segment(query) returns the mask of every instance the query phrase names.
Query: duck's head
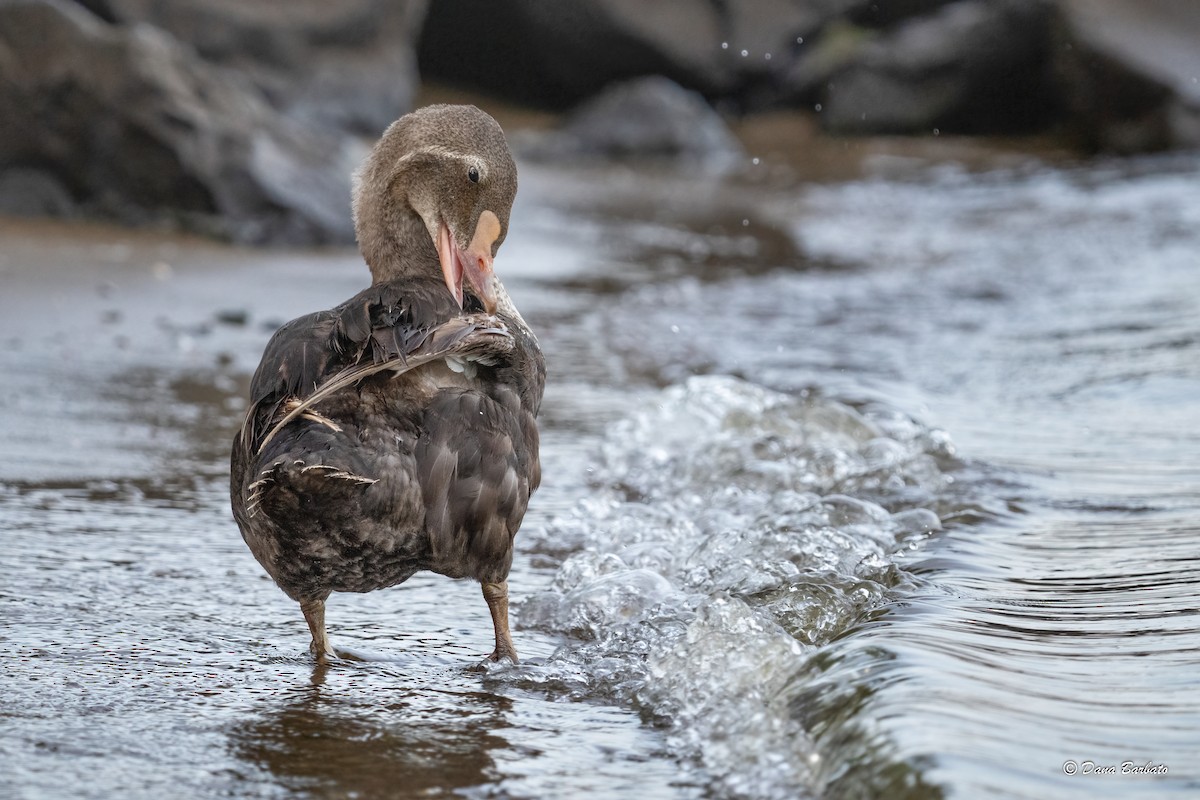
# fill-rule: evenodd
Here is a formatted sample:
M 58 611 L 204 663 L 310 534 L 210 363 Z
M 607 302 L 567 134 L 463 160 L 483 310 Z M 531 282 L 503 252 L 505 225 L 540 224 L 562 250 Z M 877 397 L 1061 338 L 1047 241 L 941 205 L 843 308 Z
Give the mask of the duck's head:
M 355 176 L 353 207 L 357 239 L 376 283 L 405 278 L 440 267 L 446 287 L 461 308 L 465 292 L 477 298 L 489 313 L 495 311 L 498 292 L 492 262 L 506 234 L 517 185 L 516 167 L 499 124 L 490 116 L 472 105 L 434 105 L 416 110 L 391 124 Z

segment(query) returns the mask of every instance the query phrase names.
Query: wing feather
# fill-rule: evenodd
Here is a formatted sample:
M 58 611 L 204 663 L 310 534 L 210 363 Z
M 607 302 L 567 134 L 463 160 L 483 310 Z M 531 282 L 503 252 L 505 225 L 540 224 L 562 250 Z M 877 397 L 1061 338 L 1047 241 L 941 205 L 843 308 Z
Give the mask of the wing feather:
M 251 402 L 238 437 L 243 450 L 257 456 L 285 425 L 312 411 L 313 406 L 372 375 L 389 370 L 399 374 L 447 356 L 490 359 L 513 348 L 513 339 L 506 326 L 495 317 L 480 313 L 462 316 L 439 281 L 429 286 L 386 284 L 375 285 L 333 309 L 303 316 L 283 325 L 270 340 L 251 386 Z
M 260 453 L 282 428 L 314 406 L 337 392 L 370 376 L 389 370 L 400 374 L 451 355 L 466 354 L 473 350 L 483 350 L 483 339 L 512 339 L 506 329 L 493 318 L 488 317 L 482 320 L 473 320 L 468 318 L 452 319 L 433 331 L 426 341 L 430 346 L 412 354 L 401 351 L 375 362 L 352 365 L 331 376 L 312 393 L 295 404 L 264 436 L 256 451 Z M 503 344 L 491 344 L 490 350 L 498 349 Z

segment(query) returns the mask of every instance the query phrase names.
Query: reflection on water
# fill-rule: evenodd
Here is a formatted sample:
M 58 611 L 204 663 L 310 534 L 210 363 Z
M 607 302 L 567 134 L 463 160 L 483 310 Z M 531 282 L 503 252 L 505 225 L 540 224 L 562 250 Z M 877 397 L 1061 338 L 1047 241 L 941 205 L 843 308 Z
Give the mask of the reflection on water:
M 421 797 L 1057 797 L 1194 796 L 1200 789 L 1194 758 L 1200 726 L 1200 615 L 1196 610 L 1200 426 L 1200 161 L 1183 157 L 1071 169 L 1018 169 L 981 174 L 886 165 L 893 175 L 800 190 L 767 180 L 631 174 L 532 173 L 499 267 L 547 351 L 552 375 L 544 415 L 545 481 L 521 537 L 512 580 L 521 666 L 482 664 L 491 629 L 476 587 L 425 575 L 396 590 L 332 599 L 328 622 L 335 644 L 357 657 L 314 670 L 300 613 L 258 570 L 228 517 L 225 461 L 247 382 L 272 323 L 353 294 L 365 275 L 353 254 L 254 254 L 148 238 L 117 246 L 89 235 L 4 234 L 11 289 L 2 295 L 0 429 L 9 449 L 0 466 L 0 640 L 5 646 L 0 765 L 20 797 Z M 1152 775 L 1066 775 L 1065 762 L 1167 766 Z M 83 316 L 95 335 L 62 337 Z
M 491 751 L 510 747 L 501 735 L 513 702 L 484 692 L 428 694 L 420 688 L 392 687 L 369 702 L 356 701 L 337 685 L 326 686 L 331 667 L 315 666 L 310 686 L 296 688 L 291 696 L 271 698 L 262 711 L 230 731 L 231 750 L 237 758 L 270 772 L 281 786 L 314 797 L 421 797 L 489 783 L 498 777 Z

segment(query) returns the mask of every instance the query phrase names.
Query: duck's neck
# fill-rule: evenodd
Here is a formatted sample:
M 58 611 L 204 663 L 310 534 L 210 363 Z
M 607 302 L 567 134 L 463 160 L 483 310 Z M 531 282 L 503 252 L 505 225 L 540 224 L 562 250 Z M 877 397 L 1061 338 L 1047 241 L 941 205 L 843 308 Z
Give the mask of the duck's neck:
M 356 220 L 356 233 L 361 252 L 371 272 L 373 285 L 432 272 L 437 275 L 439 269 L 437 251 L 424 223 L 418 214 L 408 205 L 380 203 L 372 206 L 371 210 Z

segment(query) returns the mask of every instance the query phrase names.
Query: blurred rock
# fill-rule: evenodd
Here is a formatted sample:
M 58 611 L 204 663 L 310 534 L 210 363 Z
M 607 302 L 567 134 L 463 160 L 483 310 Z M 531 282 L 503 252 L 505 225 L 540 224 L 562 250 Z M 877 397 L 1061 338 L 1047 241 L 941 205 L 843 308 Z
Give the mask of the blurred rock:
M 415 45 L 425 14 L 426 0 L 253 0 L 79 0 L 106 19 L 124 24 L 150 23 L 193 47 L 203 59 L 241 72 L 250 79 L 276 108 L 311 126 L 350 131 L 376 138 L 394 119 L 411 110 L 418 82 Z
M 525 156 L 548 160 L 573 158 L 663 159 L 718 168 L 728 166 L 742 157 L 741 146 L 720 117 L 700 94 L 688 90 L 662 76 L 648 76 L 610 87 L 572 112 L 561 129 L 541 137 L 521 150 Z
M 883 3 L 876 0 L 868 0 L 864 2 L 847 2 L 841 3 L 842 8 L 838 18 L 844 19 L 857 26 L 874 29 L 885 29 L 912 18 L 928 15 L 943 7 L 959 0 L 887 0 Z
M 773 98 L 772 84 L 791 59 L 798 40 L 816 33 L 830 20 L 851 10 L 864 13 L 872 4 L 864 0 L 746 0 L 740 3 L 717 0 L 573 0 L 567 3 L 538 0 L 440 0 L 430 6 L 418 53 L 423 76 L 485 91 L 517 101 L 560 110 L 575 105 L 612 83 L 652 74 L 664 75 L 685 87 L 743 108 Z
M 33 170 L 43 175 L 44 186 L 57 184 L 83 211 L 135 223 L 168 221 L 245 242 L 344 242 L 353 240 L 349 211 L 349 174 L 361 154 L 344 138 L 311 131 L 273 110 L 253 85 L 231 72 L 206 63 L 169 36 L 146 25 L 119 27 L 107 24 L 80 6 L 60 0 L 8 0 L 0 4 L 0 176 L 0 188 Z
M 858 0 L 753 0 L 749 2 L 720 2 L 722 21 L 722 65 L 727 73 L 726 82 L 737 96 L 732 99 L 726 91 L 725 102 L 742 110 L 754 109 L 776 104 L 778 96 L 778 77 L 796 57 L 804 41 L 812 38 L 833 20 L 853 11 L 864 10 L 872 4 Z
M 574 105 L 610 83 L 649 74 L 662 74 L 690 87 L 712 92 L 727 88 L 728 78 L 722 64 L 722 23 L 716 5 L 708 0 L 572 0 L 568 2 L 543 2 L 539 0 L 441 0 L 431 5 L 420 43 L 419 56 L 422 75 L 466 87 L 480 89 L 523 103 L 561 109 Z
M 578 108 L 559 131 L 525 148 L 535 158 L 659 158 L 709 165 L 732 164 L 742 150 L 709 103 L 728 113 L 786 107 L 820 110 L 815 118 L 835 134 L 1069 132 L 1088 149 L 1127 152 L 1200 145 L 1200 5 L 1192 0 L 570 0 L 344 0 L 0 0 L 0 213 L 61 216 L 100 215 L 136 224 L 169 223 L 245 242 L 349 242 L 353 239 L 349 211 L 350 175 L 365 151 L 357 135 L 374 136 L 414 104 L 417 42 L 426 75 L 546 108 Z
M 1088 148 L 1122 152 L 1133 152 L 1172 147 L 1200 147 L 1200 5 L 1192 0 L 1058 0 L 1064 20 L 1066 42 L 1058 53 L 1059 76 L 1070 126 Z
M 825 129 L 840 134 L 1009 134 L 1073 129 L 1087 147 L 1126 151 L 1195 144 L 1200 138 L 1199 69 L 1200 5 L 1187 0 L 837 0 L 576 0 L 567 4 L 533 0 L 442 0 L 430 6 L 418 52 L 424 76 L 541 107 L 567 109 L 619 82 L 656 74 L 699 92 L 723 111 L 746 112 L 785 106 L 816 110 Z
M 1087 149 L 1126 152 L 1200 146 L 1200 5 L 1188 0 L 910 0 L 902 3 L 850 5 L 801 45 L 780 80 L 780 103 L 819 109 L 822 125 L 832 132 L 854 134 L 952 132 L 978 134 L 1025 133 L 1052 129 L 1067 130 Z
M 46 216 L 69 217 L 76 213 L 75 203 L 68 190 L 50 174 L 42 170 L 18 167 L 0 171 L 0 214 L 15 216 Z
M 1027 132 L 1046 127 L 1058 111 L 1050 73 L 1053 8 L 1040 0 L 966 0 L 943 6 L 931 14 L 907 21 L 878 35 L 865 33 L 856 39 L 843 28 L 841 46 L 825 47 L 823 63 L 798 63 L 791 75 L 793 93 L 804 95 L 816 86 L 822 107 L 821 120 L 826 129 L 841 133 L 928 133 L 936 130 L 968 133 L 1000 133 Z

